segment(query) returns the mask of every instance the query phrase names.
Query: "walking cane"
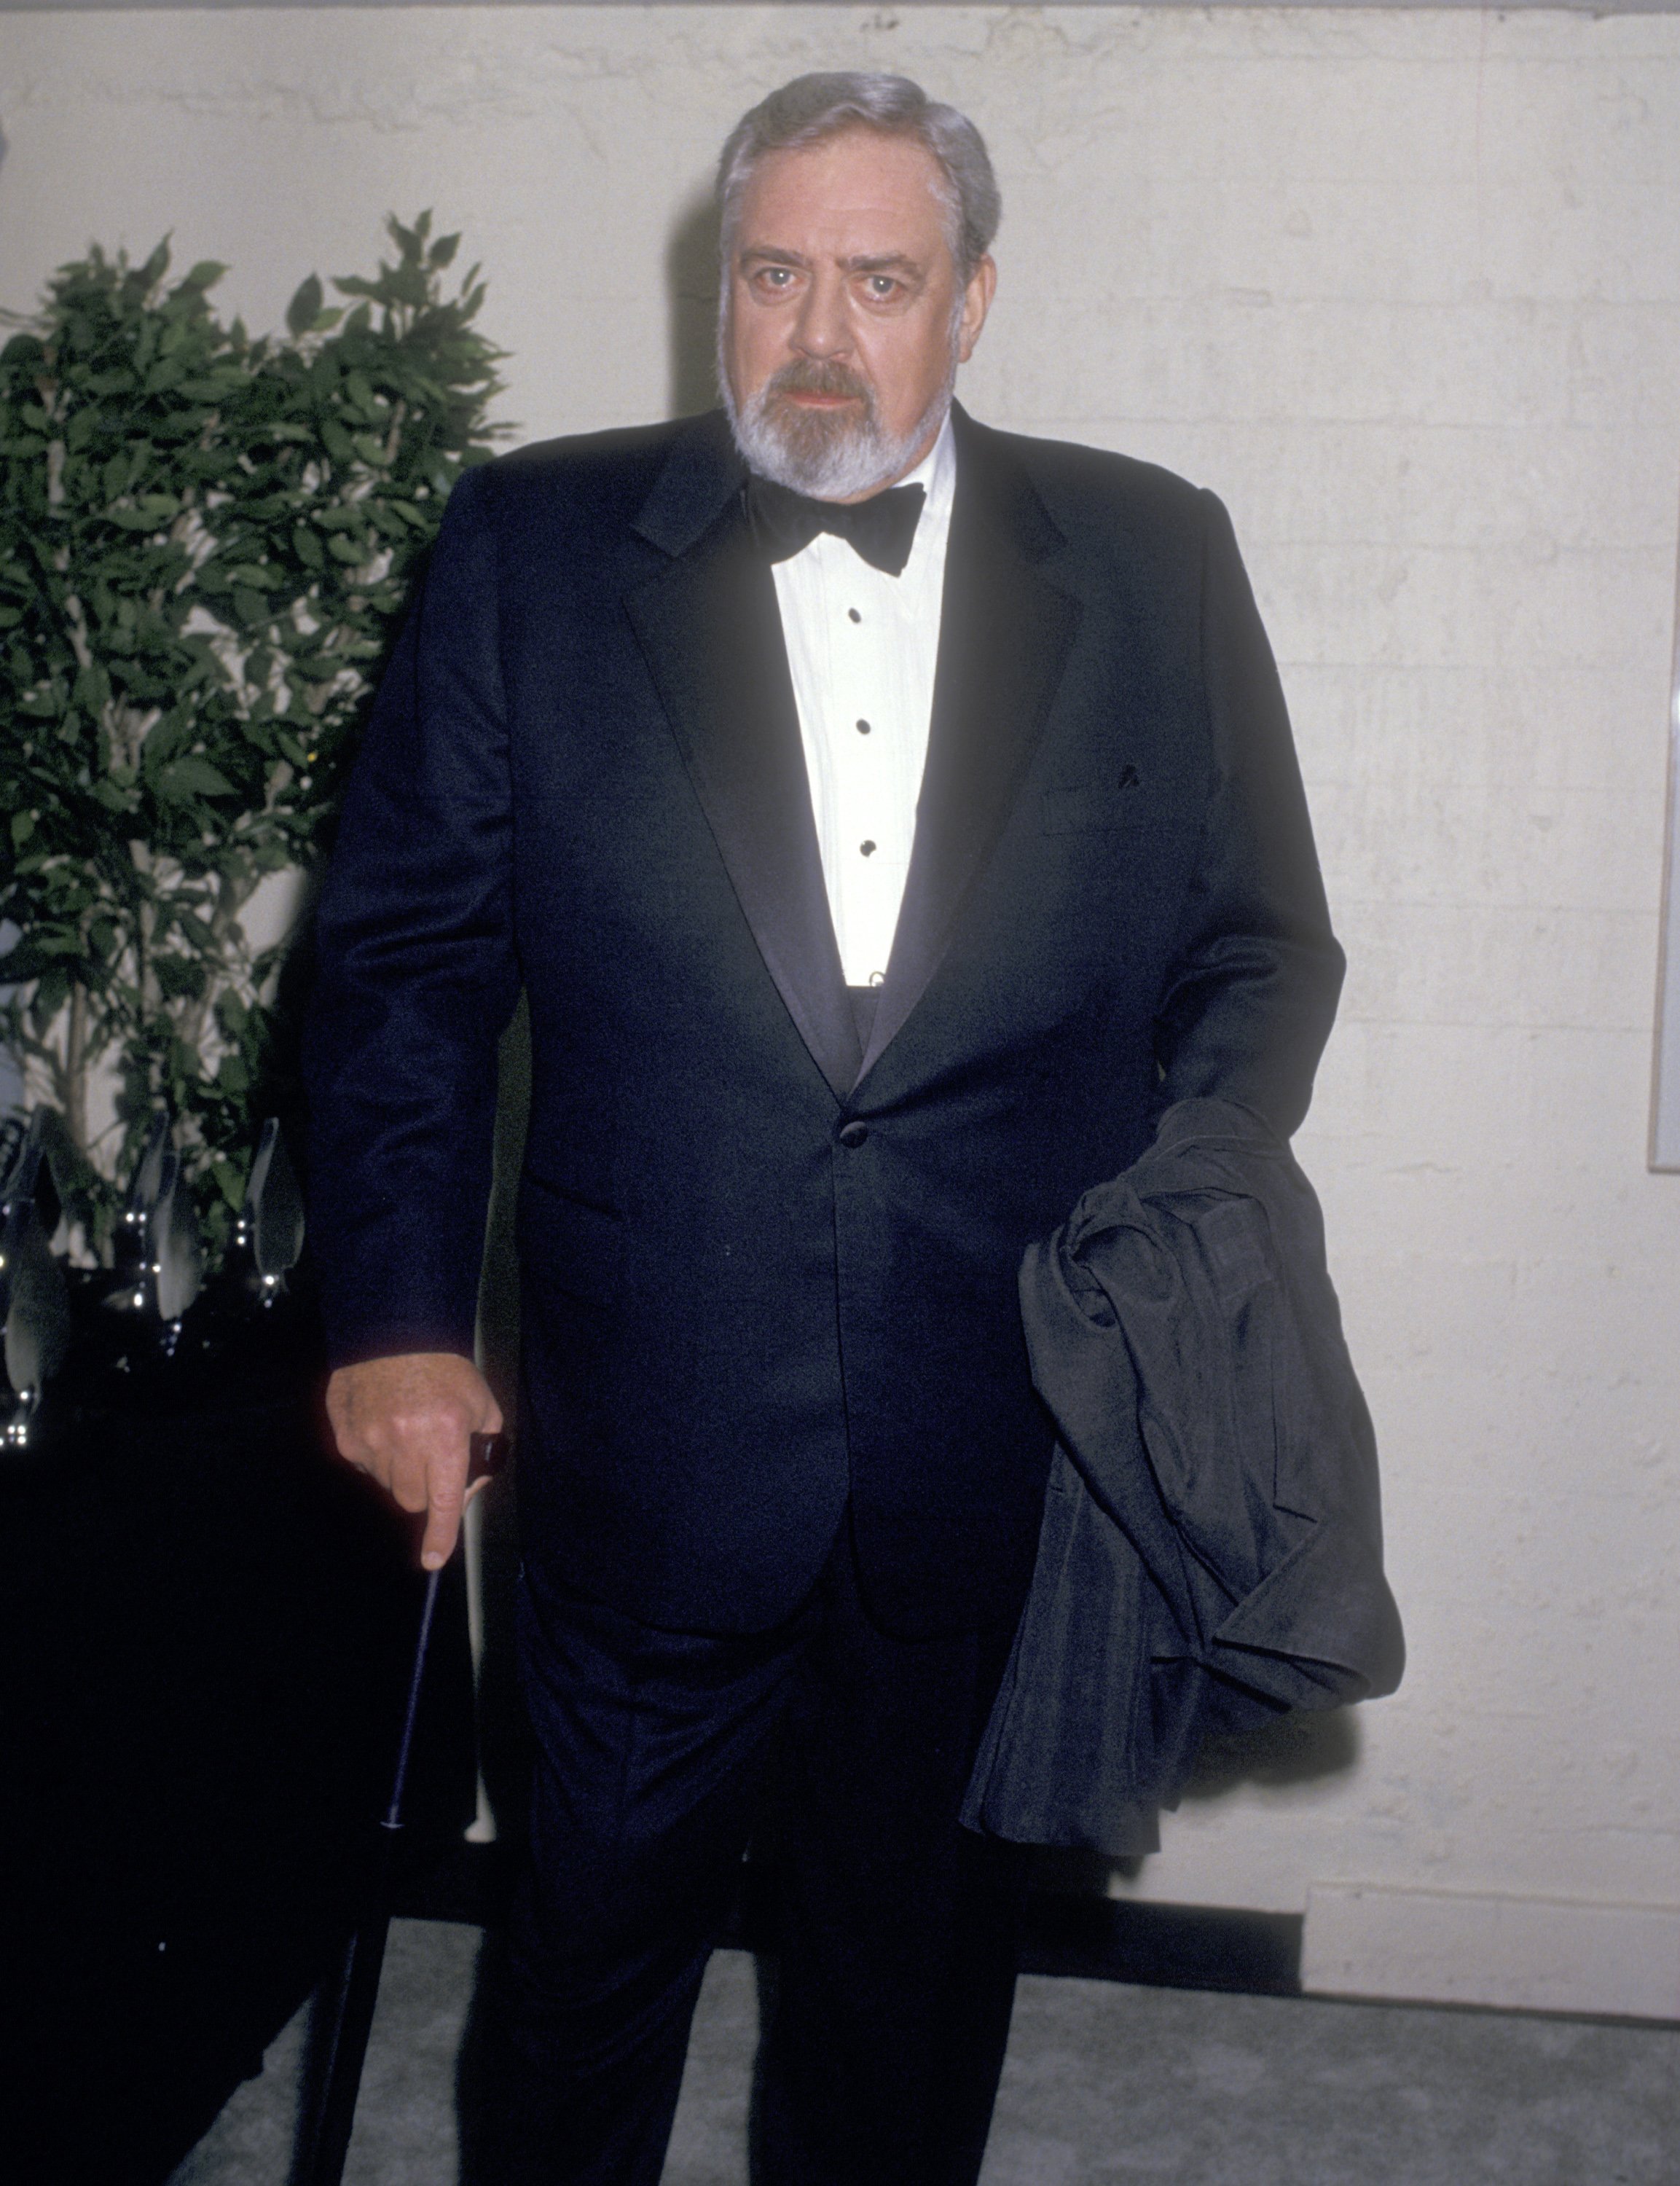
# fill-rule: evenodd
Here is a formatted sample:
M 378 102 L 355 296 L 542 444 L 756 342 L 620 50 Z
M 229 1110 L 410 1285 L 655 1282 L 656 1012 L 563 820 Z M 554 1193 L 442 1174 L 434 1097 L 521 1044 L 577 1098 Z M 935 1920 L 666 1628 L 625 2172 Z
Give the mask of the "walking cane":
M 377 1997 L 390 1919 L 395 1845 L 402 1827 L 401 1808 L 442 1567 L 428 1575 L 389 1801 L 382 1822 L 363 1914 L 350 1937 L 341 1970 L 322 2093 L 304 2186 L 340 2186 Z M 472 1438 L 468 1484 L 492 1477 L 506 1461 L 507 1437 L 478 1433 Z

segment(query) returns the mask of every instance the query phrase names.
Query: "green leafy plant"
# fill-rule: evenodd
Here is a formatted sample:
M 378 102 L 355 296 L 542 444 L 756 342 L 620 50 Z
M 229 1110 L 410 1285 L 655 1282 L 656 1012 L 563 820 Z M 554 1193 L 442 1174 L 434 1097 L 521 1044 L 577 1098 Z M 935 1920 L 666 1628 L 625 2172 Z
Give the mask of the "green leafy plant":
M 63 1117 L 66 1198 L 93 1250 L 108 1236 L 123 1174 L 159 1101 L 179 1118 L 185 1162 L 214 1233 L 226 1225 L 256 1121 L 274 1105 L 283 1046 L 277 989 L 286 943 L 254 944 L 245 918 L 264 880 L 319 863 L 367 700 L 407 589 L 460 470 L 491 453 L 498 351 L 474 326 L 484 291 L 475 268 L 445 294 L 458 238 L 433 235 L 425 213 L 411 227 L 389 221 L 395 261 L 332 284 L 348 303 L 329 306 L 314 276 L 293 297 L 284 335 L 255 338 L 216 317 L 209 294 L 225 268 L 204 261 L 171 284 L 166 242 L 138 266 L 97 249 L 56 274 L 39 311 L 0 350 L 0 1037 L 22 1062 L 31 1091 Z M 115 1074 L 115 1121 L 101 1125 L 92 1113 L 101 1073 Z

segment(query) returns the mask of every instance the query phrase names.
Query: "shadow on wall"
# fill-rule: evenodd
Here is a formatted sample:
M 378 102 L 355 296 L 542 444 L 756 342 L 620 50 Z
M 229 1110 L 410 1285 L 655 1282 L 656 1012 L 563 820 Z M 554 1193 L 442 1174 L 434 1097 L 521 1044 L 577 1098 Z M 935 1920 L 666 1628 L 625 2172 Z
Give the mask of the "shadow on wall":
M 1349 1774 L 1358 1765 L 1364 1732 L 1356 1710 L 1341 1708 L 1285 1717 L 1249 1733 L 1208 1739 L 1203 1745 L 1180 1803 L 1180 1809 L 1226 1799 L 1244 1785 L 1284 1787 L 1322 1781 Z M 1077 1848 L 1043 1848 L 1035 1856 L 1033 1875 L 1037 1888 L 1066 1895 L 1110 1895 L 1112 1879 L 1136 1880 L 1145 1869 L 1149 1855 L 1112 1859 L 1100 1852 Z M 1163 1833 L 1171 1822 L 1163 1815 Z
M 1254 1731 L 1208 1740 L 1202 1747 L 1184 1797 L 1186 1803 L 1206 1803 L 1227 1796 L 1245 1783 L 1280 1787 L 1317 1781 L 1348 1774 L 1357 1767 L 1363 1742 L 1362 1725 L 1355 1711 L 1343 1708 L 1287 1716 Z
M 665 255 L 665 272 L 669 299 L 669 413 L 675 418 L 716 407 L 715 323 L 720 289 L 719 268 L 720 227 L 717 208 L 709 191 L 692 194 L 675 223 Z

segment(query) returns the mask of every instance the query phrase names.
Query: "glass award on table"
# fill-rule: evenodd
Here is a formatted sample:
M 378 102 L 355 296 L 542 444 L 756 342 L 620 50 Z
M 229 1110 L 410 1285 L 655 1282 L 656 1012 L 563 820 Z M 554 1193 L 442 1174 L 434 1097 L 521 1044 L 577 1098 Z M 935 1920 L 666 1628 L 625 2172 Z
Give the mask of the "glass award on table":
M 116 1293 L 143 1285 L 148 1255 L 148 1230 L 150 1212 L 160 1190 L 164 1163 L 170 1152 L 171 1122 L 167 1110 L 155 1112 L 131 1178 L 125 1206 L 112 1239 L 112 1266 L 118 1280 L 112 1287 L 111 1302 L 115 1303 Z M 144 1308 L 144 1295 L 128 1301 L 135 1309 Z
M 199 1347 L 183 1338 L 188 1315 L 203 1286 L 204 1255 L 198 1219 L 178 1154 L 172 1146 L 171 1118 L 161 1109 L 154 1117 L 131 1180 L 125 1208 L 113 1241 L 114 1274 L 102 1302 L 105 1320 L 98 1348 L 114 1372 L 143 1376 L 166 1371 L 175 1379 Z
M 247 1319 L 270 1314 L 286 1294 L 286 1280 L 301 1253 L 304 1229 L 303 1199 L 277 1118 L 265 1121 L 243 1202 L 222 1264 L 211 1286 L 219 1315 Z
M 296 1378 L 301 1354 L 308 1349 L 306 1309 L 300 1310 L 295 1272 L 302 1252 L 305 1225 L 302 1195 L 277 1119 L 270 1117 L 264 1124 L 239 1211 L 221 1266 L 206 1284 L 195 1318 L 213 1356 L 219 1379 L 236 1376 L 247 1394 L 274 1376 Z
M 45 1157 L 45 1118 L 39 1111 L 20 1140 L 12 1134 L 13 1156 L 0 1192 L 0 1327 L 3 1327 L 3 1386 L 0 1386 L 0 1446 L 8 1452 L 26 1449 L 39 1439 L 41 1404 L 48 1382 L 60 1370 L 69 1350 L 71 1325 L 64 1269 L 52 1253 L 50 1240 L 59 1214 Z

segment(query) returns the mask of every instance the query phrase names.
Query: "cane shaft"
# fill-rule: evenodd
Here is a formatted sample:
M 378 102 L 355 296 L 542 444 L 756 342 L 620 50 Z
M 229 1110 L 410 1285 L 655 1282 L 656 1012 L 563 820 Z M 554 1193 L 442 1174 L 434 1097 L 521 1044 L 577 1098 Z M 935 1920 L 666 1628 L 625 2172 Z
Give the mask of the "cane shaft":
M 402 1806 L 441 1578 L 440 1568 L 427 1578 L 390 1796 L 379 1832 L 362 1918 L 350 1939 L 339 1977 L 332 2036 L 306 2180 L 308 2186 L 340 2186 L 354 2123 L 356 2101 L 376 2004 L 391 1914 L 394 1853 L 402 1824 Z M 472 1438 L 468 1484 L 499 1471 L 507 1447 L 502 1436 L 476 1435 Z

